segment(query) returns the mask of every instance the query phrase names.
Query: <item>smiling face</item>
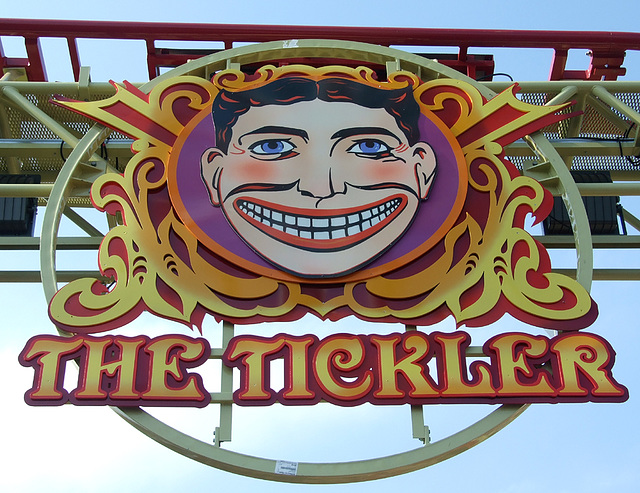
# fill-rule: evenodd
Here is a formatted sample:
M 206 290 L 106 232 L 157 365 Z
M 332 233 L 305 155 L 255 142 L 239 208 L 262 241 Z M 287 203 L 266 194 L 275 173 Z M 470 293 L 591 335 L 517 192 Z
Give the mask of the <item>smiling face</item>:
M 436 171 L 436 159 L 430 146 L 421 141 L 411 146 L 393 117 L 382 108 L 367 108 L 351 102 L 327 102 L 316 99 L 288 105 L 270 105 L 252 108 L 236 120 L 226 153 L 217 148 L 208 149 L 202 156 L 202 174 L 214 205 L 221 206 L 229 222 L 246 243 L 267 260 L 285 270 L 304 277 L 337 276 L 351 272 L 368 263 L 385 251 L 406 231 L 417 211 L 421 200 L 425 199 Z

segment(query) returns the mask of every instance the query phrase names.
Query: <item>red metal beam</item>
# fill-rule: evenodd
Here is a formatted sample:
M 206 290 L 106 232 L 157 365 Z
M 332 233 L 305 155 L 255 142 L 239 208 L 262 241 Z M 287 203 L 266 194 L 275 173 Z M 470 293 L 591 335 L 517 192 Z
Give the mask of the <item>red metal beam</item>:
M 46 71 L 43 58 L 39 37 L 33 36 L 25 36 L 25 43 L 29 64 L 26 68 L 27 76 L 29 80 L 42 81 L 47 81 Z
M 154 43 L 159 40 L 204 41 L 215 41 L 224 43 L 225 48 L 231 47 L 234 42 L 262 42 L 285 39 L 333 39 L 399 46 L 446 46 L 457 47 L 460 54 L 465 54 L 470 47 L 551 48 L 557 53 L 551 70 L 551 78 L 558 79 L 569 77 L 592 78 L 614 78 L 625 72 L 619 60 L 627 50 L 640 50 L 640 33 L 616 32 L 535 31 L 402 28 L 303 26 L 201 24 L 52 20 L 0 19 L 0 35 L 22 36 L 29 41 L 42 37 L 59 37 L 67 39 L 72 48 L 78 38 L 109 39 L 129 39 L 144 40 L 147 44 L 150 77 L 156 75 L 160 59 Z M 565 71 L 566 53 L 570 49 L 586 49 L 594 53 L 591 66 L 584 74 Z M 44 67 L 38 58 L 32 41 L 30 60 L 31 64 L 40 66 L 32 68 L 33 78 L 41 73 L 44 78 Z M 78 69 L 78 53 L 71 50 L 71 55 L 74 74 Z
M 0 19 L 0 35 L 33 36 L 122 39 L 186 40 L 199 41 L 237 41 L 260 42 L 294 38 L 307 39 L 338 39 L 351 41 L 374 42 L 384 45 L 464 46 L 485 47 L 560 48 L 610 49 L 618 47 L 640 51 L 640 33 L 618 32 L 566 31 L 439 29 L 376 27 L 358 27 L 251 25 L 158 23 L 138 22 L 4 19 Z

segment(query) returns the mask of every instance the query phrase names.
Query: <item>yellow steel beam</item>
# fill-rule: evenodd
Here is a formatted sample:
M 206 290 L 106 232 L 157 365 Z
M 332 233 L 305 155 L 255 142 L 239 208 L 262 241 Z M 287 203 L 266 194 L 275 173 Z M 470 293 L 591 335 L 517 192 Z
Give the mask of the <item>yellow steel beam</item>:
M 0 271 L 0 282 L 13 283 L 38 283 L 42 282 L 42 273 L 39 271 L 30 271 L 22 270 L 20 271 Z M 59 282 L 69 282 L 76 279 L 87 278 L 93 278 L 107 280 L 109 279 L 104 277 L 97 271 L 83 270 L 78 270 L 74 271 L 56 271 L 56 275 Z
M 56 250 L 97 250 L 103 238 L 101 237 L 61 237 L 57 238 Z M 40 248 L 40 237 L 0 237 L 0 250 L 22 250 L 26 251 L 37 250 Z
M 599 281 L 640 281 L 640 269 L 594 269 L 593 274 L 593 279 Z M 576 269 L 555 269 L 552 271 L 571 277 L 576 278 Z
M 19 109 L 32 117 L 44 125 L 55 134 L 70 146 L 75 147 L 78 143 L 80 139 L 70 130 L 50 116 L 37 106 L 27 99 L 14 87 L 4 85 L 0 85 L 0 95 L 7 99 Z M 93 154 L 90 159 L 95 162 L 100 163 L 105 170 L 109 165 L 104 159 L 96 154 Z
M 632 227 L 638 231 L 640 231 L 640 219 L 638 218 L 626 209 L 622 208 L 621 211 L 624 218 L 625 222 L 632 226 Z
M 0 197 L 32 197 L 30 198 L 39 197 L 49 197 L 54 184 L 48 183 L 50 184 L 0 184 Z
M 636 196 L 640 195 L 640 183 L 576 183 L 577 186 L 582 196 Z

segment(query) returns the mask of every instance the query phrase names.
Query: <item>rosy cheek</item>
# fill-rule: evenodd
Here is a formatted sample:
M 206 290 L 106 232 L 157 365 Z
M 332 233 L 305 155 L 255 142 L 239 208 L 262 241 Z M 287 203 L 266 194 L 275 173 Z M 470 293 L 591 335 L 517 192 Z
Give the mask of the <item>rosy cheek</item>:
M 261 161 L 250 158 L 238 160 L 232 166 L 224 168 L 227 174 L 227 178 L 240 183 L 255 183 L 259 182 L 268 183 L 277 182 L 278 176 L 278 166 L 269 162 Z
M 369 167 L 367 174 L 370 183 L 398 183 L 409 184 L 414 176 L 412 168 L 408 163 L 382 163 Z
M 247 181 L 254 182 L 258 182 L 269 183 L 278 182 L 278 170 L 276 166 L 271 165 L 263 163 L 259 163 L 259 164 L 252 166 L 250 172 L 246 177 Z

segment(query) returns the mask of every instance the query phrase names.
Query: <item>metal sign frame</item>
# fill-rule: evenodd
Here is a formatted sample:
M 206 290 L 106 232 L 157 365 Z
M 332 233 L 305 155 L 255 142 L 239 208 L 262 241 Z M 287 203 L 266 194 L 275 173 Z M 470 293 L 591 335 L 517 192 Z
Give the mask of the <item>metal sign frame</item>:
M 421 407 L 413 406 L 411 412 L 413 435 L 425 442 L 422 447 L 392 456 L 346 463 L 299 463 L 296 476 L 277 472 L 282 465 L 277 460 L 253 457 L 223 449 L 219 446 L 230 435 L 231 413 L 231 377 L 228 371 L 222 377 L 222 391 L 217 398 L 222 410 L 215 444 L 207 444 L 175 430 L 138 408 L 115 409 L 127 422 L 160 443 L 186 456 L 227 471 L 270 480 L 305 483 L 334 483 L 371 480 L 409 472 L 449 458 L 477 444 L 494 434 L 521 414 L 527 406 L 504 405 L 473 425 L 435 443 L 427 442 Z M 72 148 L 54 182 L 40 185 L 0 185 L 0 196 L 47 197 L 42 234 L 38 242 L 28 239 L 2 239 L 0 243 L 4 249 L 40 249 L 41 279 L 47 300 L 55 294 L 59 282 L 89 274 L 85 272 L 63 273 L 56 270 L 56 251 L 63 248 L 96 248 L 103 234 L 72 210 L 76 197 L 86 197 L 93 179 L 103 173 L 117 170 L 99 152 L 111 131 L 100 125 L 94 125 L 80 138 L 22 95 L 34 88 L 33 83 L 13 82 L 6 75 L 0 83 L 0 93 L 7 104 L 44 125 Z M 509 147 L 508 156 L 523 156 L 523 172 L 537 179 L 556 195 L 562 196 L 572 218 L 573 238 L 543 238 L 545 245 L 576 249 L 577 258 L 576 278 L 588 290 L 594 278 L 640 279 L 638 272 L 630 270 L 621 273 L 593 270 L 594 241 L 590 233 L 587 215 L 581 199 L 583 195 L 639 195 L 640 187 L 635 183 L 619 183 L 607 185 L 575 184 L 569 172 L 569 165 L 575 155 L 586 152 L 617 154 L 614 144 L 597 147 L 571 140 L 572 135 L 580 132 L 582 122 L 579 118 L 571 121 L 561 142 L 551 143 L 540 131 Z M 156 78 L 139 88 L 147 92 L 165 78 L 186 74 L 207 77 L 218 70 L 250 63 L 296 57 L 356 60 L 384 65 L 391 69 L 407 69 L 426 79 L 442 76 L 470 80 L 456 71 L 419 56 L 388 48 L 352 42 L 321 40 L 298 40 L 284 42 L 276 41 L 233 49 L 200 58 Z M 546 104 L 558 104 L 576 97 L 579 107 L 584 108 L 589 104 L 599 110 L 611 124 L 630 132 L 632 140 L 618 143 L 624 155 L 635 155 L 638 145 L 639 113 L 611 93 L 640 92 L 638 83 L 564 81 L 522 84 L 524 94 L 555 94 Z M 60 222 L 64 214 L 88 233 L 90 237 L 67 239 L 58 237 Z M 625 247 L 639 244 L 635 238 L 595 239 L 595 245 Z M 220 358 L 233 333 L 233 325 L 225 323 L 223 327 L 223 347 L 212 350 L 212 357 Z M 2 281 L 33 281 L 40 276 L 35 273 L 3 273 Z M 74 92 L 88 93 L 95 88 L 80 71 L 82 82 L 64 88 Z M 11 142 L 4 141 L 0 147 L 10 167 L 18 168 Z M 504 83 L 476 84 L 484 96 L 490 99 Z M 34 90 L 52 93 L 58 86 L 49 84 Z M 637 227 L 640 222 L 628 213 L 624 216 L 630 224 Z M 110 224 L 115 225 L 118 218 L 109 218 Z M 26 152 L 37 152 L 36 144 Z M 4 134 L 9 133 L 5 118 Z

